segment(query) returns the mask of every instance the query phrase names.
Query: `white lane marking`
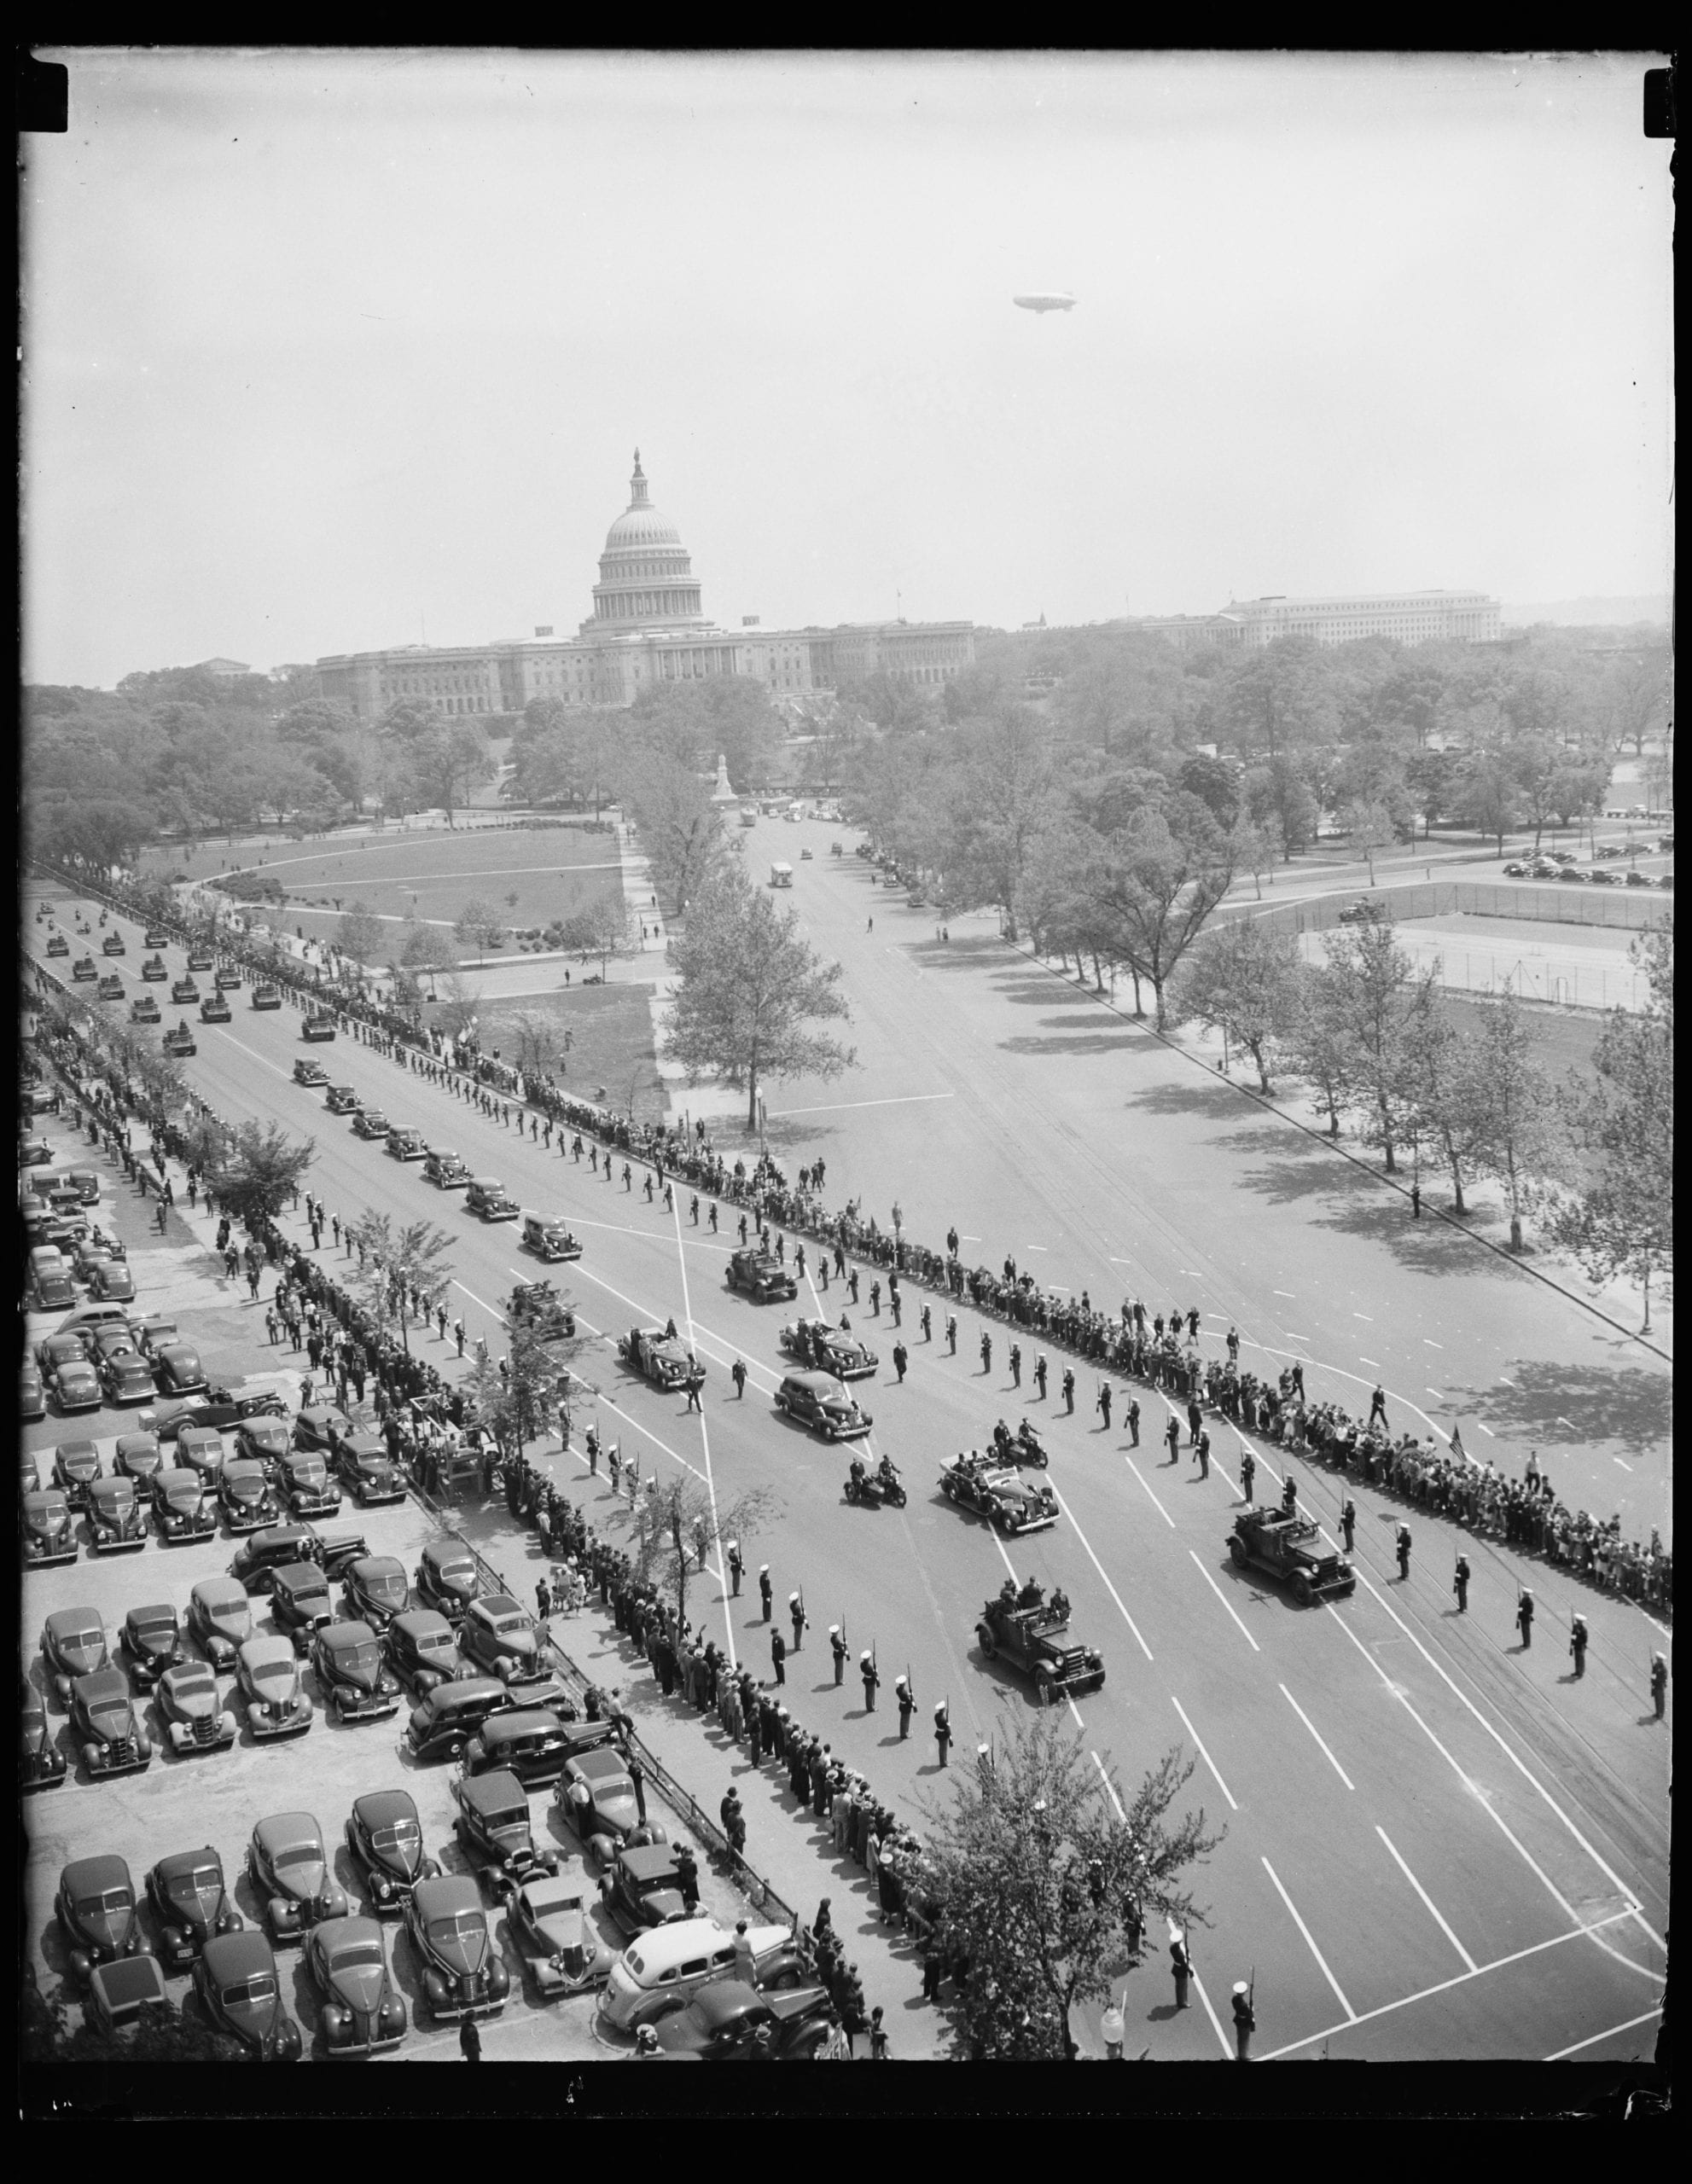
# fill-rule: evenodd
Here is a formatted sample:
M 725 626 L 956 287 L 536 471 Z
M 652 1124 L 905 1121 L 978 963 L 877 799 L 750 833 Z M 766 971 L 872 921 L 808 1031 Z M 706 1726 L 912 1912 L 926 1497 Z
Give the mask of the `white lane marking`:
M 1231 1809 L 1236 1812 L 1239 1809 L 1202 1740 L 1199 1736 L 1180 1701 L 1171 1693 L 1172 1703 Z
M 1547 2062 L 1564 2059 L 1603 2040 L 1614 2037 L 1657 2020 L 1662 2013 L 1660 2007 L 1556 2052 L 1544 2059 Z
M 1443 1400 L 1442 1391 L 1425 1384 L 1426 1391 L 1439 1400 Z
M 1155 1507 L 1171 1529 L 1175 1529 L 1174 1522 L 1140 1472 L 1131 1457 L 1125 1455 L 1125 1460 Z
M 1311 1339 L 1307 1335 L 1283 1329 L 1283 1333 L 1286 1339 L 1305 1342 L 1308 1342 Z M 1276 1354 L 1270 1349 L 1270 1355 Z M 1270 1346 L 1264 1345 L 1266 1349 Z
M 1076 1537 L 1090 1560 L 1148 1663 L 1154 1658 L 1150 1649 L 1085 1536 L 1076 1521 L 1073 1513 L 1054 1486 L 1054 1494 Z
M 1457 1951 L 1470 1973 L 1478 1970 L 1474 1960 L 1410 1870 L 1383 1828 L 1377 1824 L 1375 1832 L 1430 1914 Z
M 1258 1642 L 1222 1592 L 1214 1577 L 1200 1560 L 1195 1552 L 1189 1548 L 1189 1554 L 1195 1565 L 1254 1651 L 1260 1651 Z
M 720 1572 L 725 1563 L 710 1454 L 707 1426 L 701 1403 L 698 1416 L 705 1469 L 705 1481 L 710 1511 L 711 1533 Z M 678 1265 L 683 1290 L 684 1316 L 689 1332 L 690 1352 L 695 1349 L 695 1326 L 692 1314 L 678 1199 L 672 1191 L 672 1210 Z M 736 1649 L 728 1594 L 721 1595 L 730 1668 L 738 1669 Z
M 1633 1467 L 1619 1457 L 1615 1456 L 1612 1460 L 1622 1467 L 1632 1472 Z
M 1496 1438 L 1492 1433 L 1491 1429 L 1487 1427 L 1480 1421 L 1475 1421 L 1479 1430 L 1489 1438 Z
M 1279 1687 L 1349 1791 L 1354 1791 L 1354 1786 L 1329 1746 L 1285 1685 L 1282 1683 Z
M 292 1081 L 291 1072 L 250 1048 L 231 1033 L 218 1029 L 218 1036 L 239 1050 L 287 1081 Z
M 1427 1338 L 1422 1338 L 1425 1346 L 1430 1346 L 1439 1348 L 1443 1348 L 1444 1345 Z
M 1498 1375 L 1501 1384 L 1514 1388 L 1516 1385 L 1506 1376 Z
M 796 1109 L 768 1111 L 771 1118 L 844 1111 L 898 1104 L 914 1104 L 950 1100 L 956 1096 L 955 1093 L 948 1091 L 924 1095 L 905 1095 L 873 1100 L 806 1107 Z
M 1044 1253 L 1049 1251 L 1048 1247 L 1026 1243 L 1023 1247 L 1026 1251 L 1038 1252 Z
M 1277 1289 L 1271 1292 L 1289 1301 L 1295 1301 L 1294 1292 L 1282 1292 Z
M 1356 2023 L 1356 2014 L 1327 1963 L 1309 1930 L 1265 1856 L 1261 1862 L 1336 1997 L 1349 2022 Z
M 1372 1367 L 1378 1371 L 1383 1369 L 1378 1362 L 1359 1354 L 1359 1361 Z
M 1573 1422 L 1563 1417 L 1559 1416 L 1556 1421 L 1570 1430 L 1573 1431 Z
M 1066 1699 L 1073 1720 L 1078 1728 L 1084 1732 L 1084 1724 L 1072 1695 L 1066 1693 Z
M 1220 2021 L 1200 1978 L 1195 1970 L 1191 1972 L 1192 1980 L 1218 2039 L 1224 2056 L 1230 2059 L 1234 2059 L 1234 2050 L 1223 2030 Z
M 1335 1616 L 1334 1619 L 1347 1635 L 1381 1678 L 1387 1689 L 1410 1715 L 1465 1787 L 1474 1795 L 1474 1788 L 1473 1778 L 1467 1774 L 1455 1757 L 1412 1705 L 1400 1687 L 1394 1683 L 1375 1655 L 1358 1637 L 1344 1618 Z M 1542 1883 L 1568 1920 L 1572 1927 L 1579 1927 L 1581 1922 L 1573 1906 L 1511 1829 L 1497 1810 L 1492 1800 L 1482 1795 L 1477 1800 L 1482 1809 L 1492 1820 L 1530 1869 Z M 1491 1726 L 1451 1682 L 1451 1678 L 1430 1658 L 1429 1664 L 1436 1670 L 1480 1722 L 1494 1737 L 1509 1757 L 1515 1760 L 1515 1756 Z M 1628 1905 L 1630 1912 L 1635 1916 L 1638 1916 L 1638 1902 L 1635 1896 L 1594 1852 L 1590 1852 L 1594 1861 L 1612 1881 Z M 1427 1657 L 1426 1650 L 1407 1629 L 1404 1632 Z M 1531 1783 L 1534 1779 L 1518 1760 L 1515 1762 Z M 1565 1821 L 1583 1847 L 1590 1849 L 1570 1824 Z M 1371 1593 L 1379 1598 L 1374 1588 L 1364 1577 L 1362 1580 Z M 1393 1620 L 1398 1622 L 1401 1630 L 1405 1629 L 1400 1618 L 1393 1614 Z
M 1585 1936 L 1595 1936 L 1604 1927 L 1619 1922 L 1631 1914 L 1621 1911 L 1573 1932 L 1566 1932 L 1506 1955 L 1479 1967 L 1476 1972 L 1459 1974 L 1365 2013 L 1349 2021 L 1358 2025 L 1397 2012 L 1515 1963 Z M 1276 2059 L 1316 2044 L 1346 2030 L 1346 2024 L 1334 2024 L 1265 2055 L 1262 2059 Z
M 1372 1324 L 1373 1316 L 1364 1314 L 1354 1310 L 1352 1316 Z

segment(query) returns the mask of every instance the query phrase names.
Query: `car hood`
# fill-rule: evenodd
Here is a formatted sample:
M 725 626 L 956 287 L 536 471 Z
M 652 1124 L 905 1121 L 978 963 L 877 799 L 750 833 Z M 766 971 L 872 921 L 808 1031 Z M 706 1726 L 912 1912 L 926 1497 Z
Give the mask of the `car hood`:
M 592 1808 L 597 1827 L 601 1831 L 624 1834 L 630 1833 L 639 1824 L 637 1802 L 631 1785 L 599 1790 L 594 1796 Z
M 214 1718 L 222 1711 L 220 1697 L 215 1683 L 205 1684 L 191 1684 L 183 1689 L 173 1689 L 172 1695 L 172 1705 L 180 1716 L 189 1721 Z
M 107 1658 L 103 1634 L 84 1640 L 55 1641 L 55 1650 L 65 1670 L 74 1676 L 92 1673 L 102 1666 Z
M 279 1995 L 260 2000 L 244 1997 L 232 2001 L 220 1997 L 219 2006 L 223 2013 L 232 2025 L 260 2041 L 270 2034 L 276 2024 L 280 2007 Z
M 60 1467 L 67 1478 L 81 1483 L 90 1483 L 99 1472 L 99 1458 L 95 1451 L 65 1456 Z M 84 1366 L 67 1366 L 60 1368 L 60 1378 L 65 1380 L 73 1380 L 78 1374 L 90 1374 L 92 1368 Z
M 229 1609 L 212 1612 L 205 1618 L 206 1624 L 212 1633 L 235 1645 L 242 1644 L 255 1633 L 250 1608 L 244 1612 L 233 1604 Z
M 225 1902 L 225 1891 L 213 1884 L 196 1888 L 190 1895 L 166 1891 L 166 1900 L 173 1920 L 197 1932 L 210 1933 Z
M 443 1970 L 453 1976 L 474 1976 L 480 1972 L 488 1959 L 489 1937 L 485 1926 L 478 1930 L 458 1928 L 439 1936 L 429 1936 L 428 1949 Z
M 344 2007 L 364 2017 L 373 2016 L 380 2007 L 387 1983 L 383 1968 L 372 1963 L 337 1966 L 331 1973 L 330 1984 L 336 1999 Z
M 87 1720 L 96 1735 L 107 1741 L 121 1740 L 133 1735 L 135 1725 L 133 1709 L 126 1696 L 116 1696 L 86 1705 L 84 1710 Z
M 196 1513 L 203 1504 L 204 1490 L 198 1479 L 174 1483 L 163 1489 L 163 1495 L 168 1508 L 188 1515 Z
M 679 1891 L 672 1887 L 648 1891 L 639 1900 L 643 1918 L 648 1925 L 660 1926 L 687 1916 L 686 1902 Z
M 276 1890 L 285 1897 L 303 1903 L 315 1902 L 328 1885 L 329 1875 L 326 1859 L 311 1858 L 272 1869 Z
M 537 1921 L 536 1932 L 553 1955 L 562 1955 L 583 1950 L 586 1945 L 587 1920 L 582 1909 L 555 1911 Z
M 267 1490 L 267 1482 L 262 1475 L 236 1473 L 232 1475 L 226 1467 L 223 1475 L 224 1490 L 230 1497 L 243 1504 L 255 1503 L 263 1498 Z
M 117 1953 L 121 1949 L 130 1931 L 134 1914 L 131 1908 L 120 1909 L 77 1912 L 74 1921 L 78 1933 L 86 1943 Z

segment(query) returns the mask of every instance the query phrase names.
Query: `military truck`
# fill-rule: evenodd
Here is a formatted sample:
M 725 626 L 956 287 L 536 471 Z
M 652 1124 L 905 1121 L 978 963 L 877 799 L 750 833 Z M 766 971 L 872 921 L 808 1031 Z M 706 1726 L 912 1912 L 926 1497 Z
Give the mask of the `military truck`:
M 524 1327 L 544 1341 L 573 1338 L 577 1329 L 574 1311 L 559 1298 L 551 1281 L 544 1280 L 518 1284 L 511 1292 L 507 1322 L 510 1327 Z
M 1039 1598 L 1022 1606 L 1001 1595 L 986 1601 L 976 1632 L 982 1653 L 990 1660 L 1001 1659 L 1032 1680 L 1037 1703 L 1045 1706 L 1073 1694 L 1097 1690 L 1106 1679 L 1102 1654 L 1070 1641 L 1067 1612 L 1054 1609 Z
M 1317 1523 L 1294 1514 L 1253 1507 L 1238 1516 L 1226 1543 L 1236 1568 L 1256 1567 L 1288 1583 L 1298 1604 L 1307 1606 L 1315 1600 L 1344 1596 L 1354 1592 L 1357 1579 L 1352 1565 L 1337 1552 L 1328 1552 L 1321 1543 Z

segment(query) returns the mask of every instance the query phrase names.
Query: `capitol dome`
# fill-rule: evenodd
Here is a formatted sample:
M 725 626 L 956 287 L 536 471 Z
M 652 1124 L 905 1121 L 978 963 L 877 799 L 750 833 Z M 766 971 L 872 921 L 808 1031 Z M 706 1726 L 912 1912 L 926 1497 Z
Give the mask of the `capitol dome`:
M 610 526 L 600 561 L 600 581 L 594 588 L 594 613 L 581 627 L 583 636 L 706 627 L 698 581 L 692 577 L 690 560 L 676 526 L 649 502 L 648 483 L 636 449 L 628 508 Z

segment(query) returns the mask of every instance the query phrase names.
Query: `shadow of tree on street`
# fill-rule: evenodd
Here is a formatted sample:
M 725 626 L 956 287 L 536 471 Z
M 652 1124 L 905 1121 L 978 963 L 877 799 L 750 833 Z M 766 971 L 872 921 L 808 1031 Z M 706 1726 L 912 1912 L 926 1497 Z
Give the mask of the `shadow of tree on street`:
M 1208 1114 L 1218 1118 L 1236 1121 L 1241 1118 L 1242 1101 L 1241 1092 L 1224 1078 L 1211 1082 L 1195 1072 L 1139 1091 L 1125 1103 L 1125 1108 L 1160 1115 Z M 1135 1037 L 1134 1044 L 1143 1043 Z
M 1096 1054 L 1131 1048 L 1137 1044 L 1131 1032 L 1102 1030 L 1090 1032 L 1079 1032 L 1064 1036 L 1042 1037 L 1036 1035 L 1021 1036 L 997 1043 L 1001 1051 L 1026 1054 Z
M 1582 1448 L 1614 1441 L 1635 1455 L 1651 1455 L 1666 1443 L 1672 1432 L 1672 1386 L 1670 1374 L 1645 1366 L 1596 1366 L 1543 1359 L 1512 1360 L 1508 1371 L 1512 1385 L 1497 1383 L 1481 1390 L 1452 1388 L 1447 1392 L 1462 1403 L 1461 1418 L 1485 1423 L 1494 1433 L 1544 1449 Z

